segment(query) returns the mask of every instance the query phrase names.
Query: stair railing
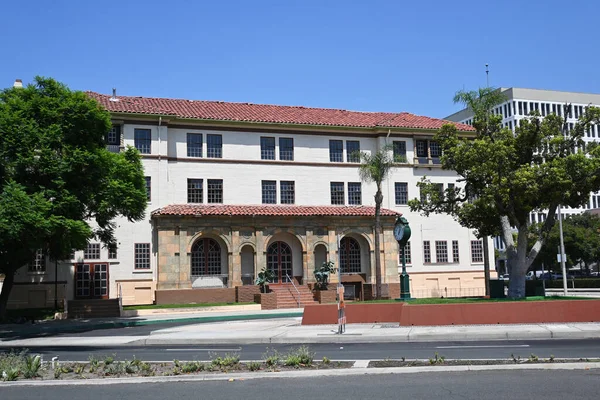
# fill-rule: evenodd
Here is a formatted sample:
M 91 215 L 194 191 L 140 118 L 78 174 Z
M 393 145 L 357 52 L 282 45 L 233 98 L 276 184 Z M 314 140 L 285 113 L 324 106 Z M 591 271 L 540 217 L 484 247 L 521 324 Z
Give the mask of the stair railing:
M 298 295 L 297 300 L 298 306 L 300 309 L 301 305 L 301 300 L 300 302 L 301 295 L 292 278 L 286 273 L 286 278 L 287 278 L 289 282 L 291 282 L 295 290 Z

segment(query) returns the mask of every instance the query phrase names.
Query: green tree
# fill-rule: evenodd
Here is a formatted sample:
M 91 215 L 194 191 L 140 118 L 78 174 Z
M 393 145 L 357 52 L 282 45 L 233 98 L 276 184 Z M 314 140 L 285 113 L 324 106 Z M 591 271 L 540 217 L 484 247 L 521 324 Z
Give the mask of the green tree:
M 456 127 L 450 124 L 444 125 L 435 137 L 443 151 L 441 159 L 443 168 L 458 172 L 460 185 L 440 193 L 426 178 L 419 184 L 425 195 L 425 201 L 411 200 L 410 205 L 412 210 L 419 210 L 426 215 L 432 212 L 448 213 L 463 225 L 486 235 L 500 233 L 506 245 L 507 260 L 511 270 L 509 289 L 509 297 L 522 298 L 525 294 L 525 278 L 527 271 L 539 253 L 555 221 L 555 214 L 559 204 L 576 208 L 588 201 L 589 193 L 600 189 L 600 150 L 596 143 L 584 143 L 583 138 L 591 123 L 600 123 L 600 109 L 589 106 L 570 130 L 564 118 L 551 114 L 542 120 L 535 112 L 528 118 L 522 120 L 514 132 L 501 126 L 501 116 L 488 113 L 486 104 L 495 104 L 497 92 L 489 87 L 475 92 L 460 92 L 455 99 L 473 99 L 475 136 L 471 137 L 459 135 Z M 532 233 L 529 213 L 546 210 L 548 217 L 540 228 L 532 245 L 528 245 L 528 239 Z M 566 104 L 566 114 L 571 109 Z M 516 231 L 516 241 L 512 236 Z
M 121 153 L 112 153 L 106 150 L 105 136 L 110 127 L 110 114 L 82 92 L 73 91 L 52 79 L 36 77 L 35 83 L 24 88 L 9 88 L 0 92 L 0 206 L 0 273 L 5 276 L 0 299 L 0 319 L 5 316 L 6 306 L 13 284 L 16 271 L 33 260 L 36 251 L 40 249 L 56 260 L 66 259 L 73 249 L 83 249 L 91 238 L 95 237 L 108 246 L 115 246 L 115 218 L 122 215 L 131 221 L 138 221 L 144 217 L 146 198 L 143 169 L 138 151 L 130 147 Z
M 360 155 L 361 164 L 359 168 L 359 175 L 361 180 L 365 182 L 375 182 L 377 190 L 374 196 L 375 204 L 375 237 L 374 250 L 376 255 L 375 260 L 376 286 L 376 298 L 381 299 L 382 275 L 380 253 L 380 234 L 381 230 L 380 211 L 383 200 L 382 183 L 389 175 L 391 171 L 394 167 L 394 163 L 403 160 L 394 160 L 390 146 L 385 146 L 374 153 L 361 152 Z

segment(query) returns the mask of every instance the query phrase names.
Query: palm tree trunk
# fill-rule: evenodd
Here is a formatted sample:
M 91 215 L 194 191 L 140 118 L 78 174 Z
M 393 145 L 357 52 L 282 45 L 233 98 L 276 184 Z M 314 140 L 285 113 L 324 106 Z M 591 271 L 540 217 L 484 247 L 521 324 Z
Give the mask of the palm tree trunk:
M 381 299 L 382 289 L 382 272 L 381 268 L 380 245 L 380 233 L 381 229 L 380 222 L 380 210 L 383 198 L 383 197 L 379 184 L 375 197 L 375 253 L 375 264 L 376 286 L 376 299 Z

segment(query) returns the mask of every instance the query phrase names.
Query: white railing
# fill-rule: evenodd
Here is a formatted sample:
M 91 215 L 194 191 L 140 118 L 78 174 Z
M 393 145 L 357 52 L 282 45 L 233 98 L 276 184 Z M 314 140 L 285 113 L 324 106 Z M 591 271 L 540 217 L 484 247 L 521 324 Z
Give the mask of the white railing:
M 298 307 L 301 307 L 301 303 L 300 299 L 301 295 L 292 278 L 286 273 L 286 278 L 287 278 L 289 282 L 291 282 L 295 290 L 298 295 L 297 302 L 298 303 Z

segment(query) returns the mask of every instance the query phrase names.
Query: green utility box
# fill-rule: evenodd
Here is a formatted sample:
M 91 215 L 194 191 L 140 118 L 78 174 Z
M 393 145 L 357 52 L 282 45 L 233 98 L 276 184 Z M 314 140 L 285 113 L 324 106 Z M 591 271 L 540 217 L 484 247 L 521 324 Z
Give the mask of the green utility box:
M 490 298 L 505 298 L 505 281 L 501 280 L 490 280 Z

